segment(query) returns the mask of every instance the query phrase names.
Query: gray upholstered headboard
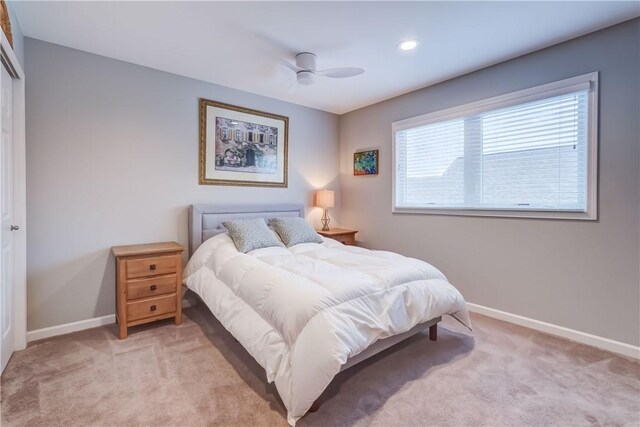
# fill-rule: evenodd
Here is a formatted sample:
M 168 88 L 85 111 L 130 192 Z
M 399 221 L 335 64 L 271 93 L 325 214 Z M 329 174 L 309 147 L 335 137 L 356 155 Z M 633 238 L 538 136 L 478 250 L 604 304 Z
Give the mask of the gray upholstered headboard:
M 300 204 L 274 204 L 252 205 L 227 205 L 197 204 L 190 206 L 189 213 L 189 254 L 192 255 L 201 244 L 206 240 L 218 234 L 226 231 L 222 223 L 229 220 L 239 219 L 262 218 L 266 220 L 276 217 L 285 217 L 289 216 L 298 217 L 304 217 L 304 205 Z

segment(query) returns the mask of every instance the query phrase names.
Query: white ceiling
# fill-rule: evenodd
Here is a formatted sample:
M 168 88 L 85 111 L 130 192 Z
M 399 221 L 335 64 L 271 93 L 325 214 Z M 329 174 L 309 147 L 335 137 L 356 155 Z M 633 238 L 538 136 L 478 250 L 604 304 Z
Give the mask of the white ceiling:
M 22 31 L 27 36 L 101 55 L 340 114 L 600 29 L 640 15 L 640 5 L 637 1 L 503 2 L 180 2 L 157 2 L 12 2 Z M 366 68 L 366 74 L 347 79 L 319 79 L 315 85 L 290 88 L 295 79 L 293 72 L 278 62 L 279 57 L 292 61 L 296 52 L 310 51 L 318 55 L 318 69 L 349 66 Z M 418 38 L 421 43 L 416 52 L 400 53 L 395 45 L 405 38 Z

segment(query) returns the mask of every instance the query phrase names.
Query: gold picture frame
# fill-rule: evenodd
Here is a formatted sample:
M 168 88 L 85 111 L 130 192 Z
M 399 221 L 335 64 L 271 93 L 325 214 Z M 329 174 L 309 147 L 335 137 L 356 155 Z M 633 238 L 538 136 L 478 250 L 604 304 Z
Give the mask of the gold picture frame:
M 0 26 L 6 37 L 10 45 L 13 49 L 13 40 L 11 28 L 10 16 L 7 4 L 6 4 L 5 0 L 0 0 Z
M 288 117 L 201 98 L 199 102 L 199 185 L 257 186 L 262 187 L 288 187 Z

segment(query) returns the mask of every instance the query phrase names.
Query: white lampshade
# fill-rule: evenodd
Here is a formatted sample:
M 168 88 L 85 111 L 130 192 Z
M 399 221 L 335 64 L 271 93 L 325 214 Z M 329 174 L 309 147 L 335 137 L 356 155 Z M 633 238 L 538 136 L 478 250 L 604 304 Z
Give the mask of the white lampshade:
M 330 208 L 334 207 L 335 203 L 335 198 L 334 191 L 328 190 L 321 190 L 316 193 L 316 206 L 323 208 Z

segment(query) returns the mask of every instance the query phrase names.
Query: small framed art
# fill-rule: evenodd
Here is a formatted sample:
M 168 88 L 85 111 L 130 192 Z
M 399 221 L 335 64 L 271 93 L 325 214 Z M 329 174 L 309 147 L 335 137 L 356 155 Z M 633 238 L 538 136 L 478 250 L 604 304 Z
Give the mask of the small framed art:
M 379 166 L 379 150 L 369 150 L 354 153 L 354 175 L 377 175 Z

